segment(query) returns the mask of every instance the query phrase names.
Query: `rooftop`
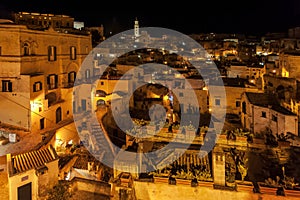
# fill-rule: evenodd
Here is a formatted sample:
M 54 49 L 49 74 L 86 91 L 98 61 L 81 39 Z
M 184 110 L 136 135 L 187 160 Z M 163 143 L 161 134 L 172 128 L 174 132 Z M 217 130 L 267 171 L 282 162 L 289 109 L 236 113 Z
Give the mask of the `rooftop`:
M 23 172 L 33 169 L 37 169 L 41 167 L 45 166 L 45 163 L 48 163 L 57 159 L 58 157 L 53 147 L 51 145 L 51 147 L 38 150 L 32 151 L 25 153 L 11 156 L 12 175 Z
M 247 97 L 250 102 L 251 103 L 258 106 L 268 107 L 270 105 L 279 105 L 279 103 L 272 95 L 265 93 L 257 93 L 251 92 L 247 92 L 245 93 Z
M 300 55 L 300 50 L 284 50 L 282 53 L 287 55 L 298 56 Z
M 269 94 L 265 93 L 257 93 L 251 92 L 247 92 L 245 93 L 249 101 L 254 105 L 264 107 L 268 107 L 275 111 L 276 111 L 285 115 L 295 115 L 294 113 L 285 108 L 281 106 L 274 96 L 274 95 Z

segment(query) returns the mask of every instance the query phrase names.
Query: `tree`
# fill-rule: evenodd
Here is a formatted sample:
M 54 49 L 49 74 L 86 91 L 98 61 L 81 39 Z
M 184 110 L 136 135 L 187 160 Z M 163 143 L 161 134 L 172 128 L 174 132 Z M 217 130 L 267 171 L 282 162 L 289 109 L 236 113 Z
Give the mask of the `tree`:
M 57 185 L 55 185 L 52 189 L 48 191 L 47 200 L 66 200 L 70 198 L 71 197 L 71 193 L 69 191 L 69 183 L 64 181 L 59 181 Z

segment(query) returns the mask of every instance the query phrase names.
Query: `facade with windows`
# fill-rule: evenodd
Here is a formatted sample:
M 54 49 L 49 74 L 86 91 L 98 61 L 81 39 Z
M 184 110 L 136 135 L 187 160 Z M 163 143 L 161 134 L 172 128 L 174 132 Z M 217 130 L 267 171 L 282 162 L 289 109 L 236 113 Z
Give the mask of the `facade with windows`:
M 225 89 L 226 95 L 225 101 L 226 99 L 226 105 L 224 101 L 222 102 L 223 97 L 219 96 L 211 96 L 210 99 L 210 108 L 214 107 L 213 106 L 217 107 L 222 106 L 220 105 L 226 106 L 226 113 L 229 114 L 239 115 L 240 117 L 241 111 L 240 113 L 241 107 L 241 98 L 243 93 L 246 92 L 257 92 L 260 90 L 256 87 L 248 87 L 248 85 L 246 85 L 250 82 L 246 79 L 238 78 L 223 78 L 223 82 L 224 86 L 220 86 L 216 85 L 212 82 L 209 84 L 213 85 L 215 90 L 217 91 L 221 91 L 222 87 L 226 88 Z M 218 92 L 215 93 L 218 94 Z
M 242 95 L 241 104 L 241 118 L 242 126 L 246 129 L 253 133 L 260 133 L 266 131 L 267 129 L 271 130 L 274 135 L 283 133 L 285 135 L 289 133 L 296 135 L 298 135 L 298 119 L 297 115 L 283 107 L 275 100 L 273 96 L 265 93 L 256 93 L 246 92 Z
M 55 186 L 58 182 L 58 176 L 59 172 L 58 163 L 58 157 L 53 147 L 49 146 L 50 147 L 15 155 L 7 154 L 8 183 L 9 185 L 9 200 L 22 199 L 33 199 L 31 200 L 43 199 L 47 192 Z
M 54 125 L 65 119 L 72 117 L 72 97 L 73 87 L 77 73 L 81 64 L 92 48 L 91 43 L 91 36 L 84 34 L 76 34 L 60 33 L 51 29 L 42 31 L 30 29 L 23 25 L 19 25 L 6 23 L 0 24 L 0 47 L 1 51 L 0 60 L 0 111 L 0 122 L 11 125 L 31 131 L 38 131 Z
M 14 14 L 14 20 L 17 24 L 21 24 L 35 26 L 43 27 L 47 27 L 51 26 L 55 28 L 73 28 L 74 24 L 74 18 L 71 17 L 66 15 L 43 14 L 40 13 L 19 12 Z

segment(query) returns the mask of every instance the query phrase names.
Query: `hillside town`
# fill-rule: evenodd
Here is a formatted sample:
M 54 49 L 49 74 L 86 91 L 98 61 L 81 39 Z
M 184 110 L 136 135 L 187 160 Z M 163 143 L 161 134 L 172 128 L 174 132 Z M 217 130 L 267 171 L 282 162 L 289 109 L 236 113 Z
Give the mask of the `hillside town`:
M 182 38 L 171 34 L 153 35 L 150 29 L 140 27 L 138 18 L 132 20 L 132 29 L 110 37 L 104 37 L 104 27 L 85 27 L 84 23 L 76 20 L 72 16 L 24 12 L 17 12 L 12 19 L 0 19 L 0 192 L 0 199 L 19 200 L 105 199 L 118 200 L 195 199 L 201 197 L 208 199 L 300 199 L 300 171 L 298 167 L 300 160 L 299 118 L 300 114 L 300 27 L 291 28 L 282 33 L 267 33 L 263 36 L 228 33 L 201 33 Z

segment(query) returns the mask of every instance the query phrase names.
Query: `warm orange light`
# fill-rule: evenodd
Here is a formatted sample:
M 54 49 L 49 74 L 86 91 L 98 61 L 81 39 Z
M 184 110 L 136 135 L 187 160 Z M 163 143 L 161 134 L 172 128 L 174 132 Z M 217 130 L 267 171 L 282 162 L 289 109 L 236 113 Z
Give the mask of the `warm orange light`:
M 169 99 L 168 95 L 165 95 L 163 98 L 164 101 L 167 101 Z

